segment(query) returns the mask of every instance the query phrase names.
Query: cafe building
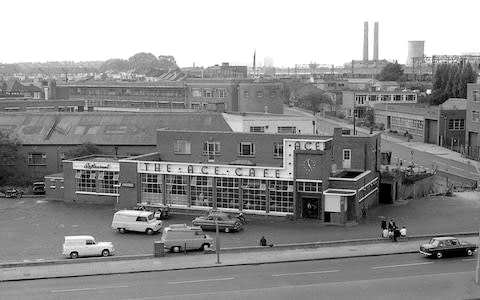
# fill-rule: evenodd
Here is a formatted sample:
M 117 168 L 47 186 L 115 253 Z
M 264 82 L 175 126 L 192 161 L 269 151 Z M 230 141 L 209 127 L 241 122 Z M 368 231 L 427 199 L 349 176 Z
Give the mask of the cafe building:
M 227 211 L 258 215 L 317 219 L 324 223 L 345 224 L 357 221 L 368 208 L 378 203 L 379 191 L 380 135 L 357 136 L 347 135 L 339 128 L 330 136 L 206 131 L 157 130 L 157 152 L 128 158 L 91 156 L 64 161 L 63 183 L 56 177 L 58 185 L 62 185 L 64 201 L 112 204 L 116 209 L 131 208 L 140 205 L 155 207 L 169 206 L 173 212 L 183 210 L 199 212 L 215 208 Z M 47 185 L 47 195 L 52 194 Z

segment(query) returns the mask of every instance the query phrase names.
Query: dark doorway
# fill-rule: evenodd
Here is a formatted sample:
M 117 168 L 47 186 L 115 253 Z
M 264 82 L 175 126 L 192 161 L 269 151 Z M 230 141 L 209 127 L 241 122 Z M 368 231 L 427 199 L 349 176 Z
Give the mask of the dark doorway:
M 324 212 L 324 222 L 326 223 L 330 223 L 331 221 L 331 213 L 329 212 Z
M 385 204 L 389 204 L 393 203 L 392 194 L 392 184 L 388 183 L 381 183 L 380 185 L 380 189 L 379 202 Z
M 304 218 L 313 218 L 318 219 L 319 215 L 319 200 L 318 198 L 310 197 L 302 197 L 303 201 L 303 214 Z

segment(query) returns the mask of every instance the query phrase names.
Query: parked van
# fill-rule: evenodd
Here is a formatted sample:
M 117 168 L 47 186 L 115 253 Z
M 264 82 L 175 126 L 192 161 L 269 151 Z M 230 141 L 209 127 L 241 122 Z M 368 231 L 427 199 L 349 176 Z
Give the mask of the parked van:
M 108 256 L 114 252 L 114 248 L 112 242 L 102 242 L 96 243 L 94 238 L 92 236 L 82 235 L 80 236 L 65 236 L 63 247 L 63 255 L 67 256 L 74 259 L 80 256 Z
M 112 224 L 112 228 L 117 230 L 122 234 L 127 231 L 131 231 L 144 232 L 150 235 L 161 230 L 162 226 L 162 221 L 158 220 L 154 217 L 154 213 L 149 211 L 127 210 L 120 210 L 114 214 Z
M 172 252 L 179 252 L 182 250 L 196 250 L 201 249 L 206 250 L 210 248 L 213 243 L 213 239 L 208 235 L 204 234 L 201 227 L 193 226 L 188 226 L 185 224 L 173 224 L 168 227 L 164 228 L 161 240 L 164 244 L 164 248 Z

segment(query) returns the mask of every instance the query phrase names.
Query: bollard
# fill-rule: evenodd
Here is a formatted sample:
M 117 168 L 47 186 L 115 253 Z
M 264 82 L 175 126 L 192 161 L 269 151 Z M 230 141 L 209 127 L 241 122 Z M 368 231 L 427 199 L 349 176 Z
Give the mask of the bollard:
M 154 257 L 164 257 L 165 255 L 164 247 L 164 243 L 160 241 L 155 241 L 154 244 Z

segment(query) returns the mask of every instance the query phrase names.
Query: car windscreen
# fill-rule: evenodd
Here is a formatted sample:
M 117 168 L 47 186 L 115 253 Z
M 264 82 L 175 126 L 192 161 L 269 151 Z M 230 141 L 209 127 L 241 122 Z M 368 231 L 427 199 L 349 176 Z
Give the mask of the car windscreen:
M 154 214 L 152 213 L 148 215 L 147 218 L 149 221 L 154 219 Z
M 434 247 L 437 247 L 439 244 L 439 240 L 435 239 L 433 239 L 428 243 L 430 244 Z

